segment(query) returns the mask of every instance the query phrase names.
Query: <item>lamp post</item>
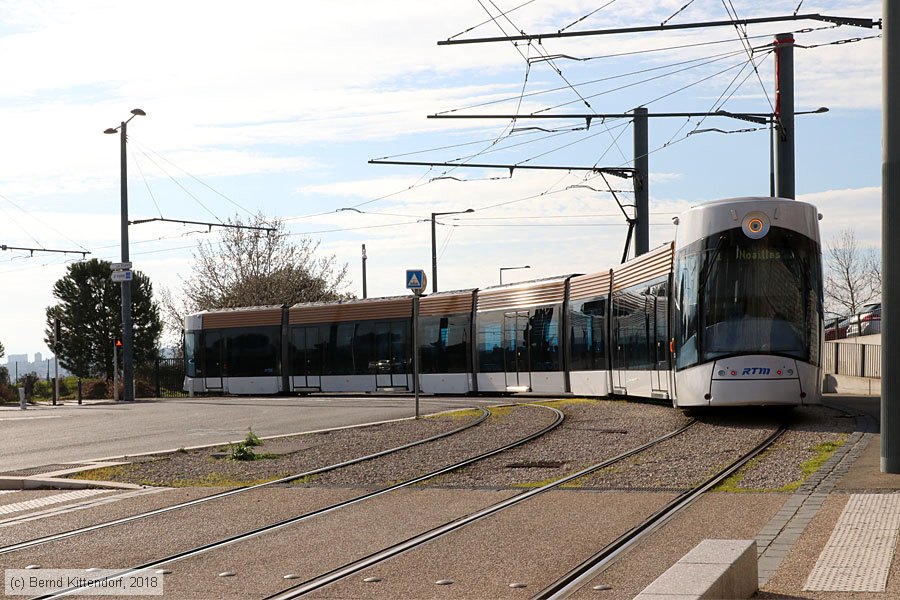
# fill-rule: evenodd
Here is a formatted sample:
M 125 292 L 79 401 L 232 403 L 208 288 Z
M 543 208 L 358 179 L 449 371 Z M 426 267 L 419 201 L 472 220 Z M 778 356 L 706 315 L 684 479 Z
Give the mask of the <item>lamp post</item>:
M 527 269 L 531 269 L 530 265 L 524 265 L 526 266 L 508 267 L 501 267 L 500 270 L 500 285 L 504 284 L 503 283 L 502 278 L 503 271 L 508 270 Z
M 131 281 L 126 279 L 121 282 L 122 312 L 123 370 L 123 400 L 128 401 L 134 401 L 133 341 L 132 305 L 131 294 Z M 121 260 L 124 264 L 129 262 L 127 178 L 126 134 L 127 124 L 136 116 L 146 116 L 144 111 L 136 108 L 131 111 L 131 117 L 121 123 L 119 127 L 105 129 L 104 134 L 120 134 L 121 205 Z
M 431 236 L 432 258 L 432 292 L 436 294 L 438 290 L 437 279 L 437 266 L 436 243 L 436 234 L 435 229 L 436 217 L 446 215 L 470 213 L 474 212 L 474 209 L 470 208 L 463 211 L 456 211 L 431 213 Z

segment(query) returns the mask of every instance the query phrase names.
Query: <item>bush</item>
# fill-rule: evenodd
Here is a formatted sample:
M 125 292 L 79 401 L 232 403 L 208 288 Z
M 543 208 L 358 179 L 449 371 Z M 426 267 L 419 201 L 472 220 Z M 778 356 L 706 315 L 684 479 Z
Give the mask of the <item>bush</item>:
M 112 397 L 111 390 L 111 384 L 109 385 L 105 380 L 95 379 L 88 379 L 83 381 L 83 399 L 107 399 Z
M 0 403 L 5 402 L 9 402 L 18 403 L 18 395 L 16 389 L 11 386 L 5 380 L 0 380 Z

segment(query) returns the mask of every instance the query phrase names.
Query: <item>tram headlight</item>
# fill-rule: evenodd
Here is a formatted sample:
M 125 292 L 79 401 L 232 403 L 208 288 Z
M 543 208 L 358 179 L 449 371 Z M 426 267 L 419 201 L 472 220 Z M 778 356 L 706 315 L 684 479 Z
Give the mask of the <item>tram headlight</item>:
M 746 236 L 752 239 L 759 239 L 763 237 L 768 233 L 770 226 L 770 221 L 768 216 L 764 213 L 757 211 L 746 214 L 742 221 L 742 230 Z

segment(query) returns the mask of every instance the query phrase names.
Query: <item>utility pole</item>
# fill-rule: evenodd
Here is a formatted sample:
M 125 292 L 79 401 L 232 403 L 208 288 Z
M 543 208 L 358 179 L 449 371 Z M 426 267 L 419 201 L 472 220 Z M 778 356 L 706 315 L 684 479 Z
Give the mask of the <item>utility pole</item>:
M 900 81 L 897 77 L 897 71 L 900 67 L 900 35 L 895 34 L 894 29 L 900 27 L 900 8 L 894 0 L 883 0 L 883 101 L 882 105 L 883 131 L 882 232 L 882 255 L 884 275 L 882 282 L 882 388 L 880 414 L 881 428 L 881 471 L 887 473 L 900 473 L 900 373 L 893 358 L 900 347 L 900 319 L 894 315 L 900 301 L 900 245 L 894 236 L 900 223 L 900 128 L 900 116 L 894 108 L 900 100 Z
M 649 248 L 649 165 L 648 154 L 649 150 L 648 137 L 648 109 L 644 107 L 634 109 L 634 178 L 633 182 L 635 197 L 635 219 L 636 223 L 635 240 L 635 257 L 648 252 Z
M 123 401 L 134 401 L 133 344 L 132 301 L 131 279 L 123 279 L 121 283 L 122 313 L 123 371 Z M 123 264 L 128 264 L 130 260 L 129 256 L 127 162 L 126 146 L 127 138 L 127 123 L 136 116 L 146 116 L 145 110 L 133 109 L 129 118 L 121 123 L 118 128 L 108 128 L 103 132 L 107 134 L 114 134 L 118 131 L 120 138 L 120 166 L 121 180 L 120 184 L 121 230 L 121 260 Z
M 776 68 L 775 117 L 777 126 L 778 138 L 776 145 L 777 155 L 777 197 L 795 199 L 795 164 L 794 141 L 795 136 L 794 121 L 794 72 L 793 61 L 794 39 L 792 34 L 777 34 L 775 40 Z

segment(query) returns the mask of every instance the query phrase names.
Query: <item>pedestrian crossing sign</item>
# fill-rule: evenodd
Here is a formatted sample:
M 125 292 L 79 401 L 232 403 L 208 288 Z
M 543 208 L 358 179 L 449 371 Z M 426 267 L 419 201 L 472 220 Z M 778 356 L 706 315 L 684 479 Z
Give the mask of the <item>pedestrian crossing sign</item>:
M 424 270 L 406 270 L 406 288 L 415 291 L 420 291 L 425 289 L 427 282 L 425 272 Z

